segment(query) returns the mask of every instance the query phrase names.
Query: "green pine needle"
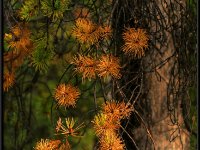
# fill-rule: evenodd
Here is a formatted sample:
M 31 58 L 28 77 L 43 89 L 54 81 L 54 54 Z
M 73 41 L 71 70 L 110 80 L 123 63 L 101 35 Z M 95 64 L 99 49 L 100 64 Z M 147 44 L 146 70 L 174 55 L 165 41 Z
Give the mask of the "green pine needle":
M 53 55 L 53 53 L 51 49 L 45 45 L 41 43 L 45 43 L 44 42 L 40 42 L 37 46 L 35 50 L 33 51 L 32 56 L 32 64 L 34 68 L 35 66 L 35 69 L 40 71 L 43 72 L 47 72 L 48 66 L 49 63 Z
M 22 7 L 21 8 L 19 12 L 19 15 L 22 20 L 24 20 L 29 21 L 31 17 L 35 16 L 36 14 L 37 16 L 38 11 L 39 10 L 35 8 L 38 8 L 38 0 L 26 0 Z
M 47 0 L 45 0 L 41 2 L 42 8 L 41 6 L 42 12 L 43 12 L 45 16 L 52 17 L 52 21 L 54 22 L 58 19 L 59 19 L 63 18 L 63 14 L 66 10 L 70 10 L 69 9 L 70 0 L 55 0 L 54 3 L 54 5 L 51 1 Z

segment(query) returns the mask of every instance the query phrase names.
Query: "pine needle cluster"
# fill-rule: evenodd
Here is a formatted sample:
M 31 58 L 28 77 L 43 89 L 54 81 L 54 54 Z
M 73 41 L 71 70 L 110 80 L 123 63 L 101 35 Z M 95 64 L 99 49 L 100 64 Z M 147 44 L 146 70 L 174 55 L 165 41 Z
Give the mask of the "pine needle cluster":
M 119 79 L 121 78 L 120 69 L 121 69 L 120 65 L 119 60 L 118 58 L 113 56 L 114 55 L 102 55 L 100 59 L 97 64 L 97 70 L 96 68 L 98 75 L 99 76 L 104 78 L 108 78 L 108 76 L 112 76 L 114 78 Z
M 14 85 L 15 81 L 15 74 L 12 72 L 6 72 L 5 74 L 4 72 L 3 79 L 3 91 L 8 91 L 9 89 L 10 88 Z
M 50 63 L 53 56 L 53 52 L 52 48 L 48 45 L 47 44 L 47 38 L 43 38 L 39 41 L 35 41 L 34 46 L 35 47 L 34 50 L 31 55 L 31 65 L 36 69 L 34 70 L 38 70 L 42 72 L 47 72 L 49 63 Z
M 46 72 L 48 68 L 48 64 L 50 61 L 52 57 L 52 52 L 47 50 L 46 51 L 44 47 L 36 47 L 38 48 L 34 50 L 32 54 L 32 61 L 31 63 L 34 68 L 35 66 L 35 69 L 40 71 L 42 72 Z
M 124 145 L 122 138 L 121 140 L 120 136 L 113 132 L 106 132 L 106 134 L 102 137 L 101 137 L 99 142 L 100 144 L 99 150 L 124 150 L 125 148 L 125 143 Z
M 125 145 L 124 144 L 121 138 L 119 137 L 118 132 L 120 128 L 120 123 L 121 119 L 128 118 L 133 110 L 133 106 L 129 103 L 126 103 L 123 101 L 119 103 L 117 103 L 117 102 L 113 100 L 108 102 L 102 106 L 102 112 L 96 115 L 93 120 L 92 123 L 93 123 L 96 134 L 98 136 L 100 143 L 99 149 L 102 150 L 110 149 L 113 150 L 123 150 Z
M 35 145 L 34 150 L 71 150 L 71 146 L 67 139 L 69 136 L 76 137 L 81 137 L 80 132 L 79 130 L 84 127 L 84 123 L 82 123 L 77 126 L 76 123 L 76 122 L 73 117 L 71 118 L 65 118 L 65 123 L 64 125 L 61 118 L 58 119 L 56 127 L 56 135 L 64 135 L 66 139 L 66 141 L 67 142 L 63 143 L 59 140 L 42 139 L 36 143 L 36 147 Z
M 84 123 L 81 123 L 81 124 L 77 126 L 75 125 L 76 123 L 74 119 L 75 118 L 65 118 L 65 126 L 62 122 L 62 120 L 60 117 L 59 120 L 57 122 L 56 130 L 57 134 L 60 134 L 65 135 L 66 139 L 68 136 L 81 137 L 80 134 L 79 130 L 84 127 Z
M 95 79 L 96 77 L 96 60 L 89 56 L 84 56 L 79 54 L 77 57 L 74 57 L 72 64 L 75 64 L 76 65 L 75 72 L 82 74 L 82 79 L 84 80 L 86 78 L 90 79 L 88 80 L 92 79 Z
M 97 25 L 87 18 L 78 18 L 75 22 L 75 27 L 73 29 L 72 34 L 81 44 L 85 44 L 86 46 L 90 46 L 94 44 L 98 44 L 99 41 L 103 39 L 105 39 L 111 36 L 111 32 L 112 32 L 109 26 L 103 27 Z
M 13 26 L 15 27 L 11 28 L 10 33 L 6 33 L 4 36 L 4 40 L 7 44 L 8 42 L 9 51 L 5 52 L 3 57 L 5 73 L 4 71 L 3 83 L 4 81 L 3 89 L 4 91 L 8 91 L 10 87 L 11 87 L 14 85 L 15 79 L 15 73 L 18 68 L 23 64 L 25 58 L 30 55 L 33 49 L 33 44 L 30 38 L 31 33 L 29 29 L 28 28 L 27 24 L 26 24 L 18 23 L 20 24 Z
M 69 10 L 69 5 L 71 1 L 69 0 L 54 0 L 53 2 L 48 0 L 45 0 L 41 1 L 41 9 L 44 15 L 49 17 L 50 19 L 52 16 L 52 21 L 54 22 L 58 20 L 58 19 L 62 19 L 63 17 L 63 13 L 67 10 Z
M 68 107 L 70 106 L 75 107 L 76 102 L 80 95 L 80 93 L 78 89 L 78 88 L 75 87 L 70 84 L 59 84 L 57 88 L 56 87 L 54 96 L 56 100 L 58 105 L 61 106 Z
M 120 120 L 125 118 L 129 118 L 131 114 L 131 113 L 133 110 L 133 105 L 132 107 L 131 103 L 127 102 L 129 103 L 125 103 L 124 101 L 120 102 L 117 102 L 113 100 L 108 102 L 107 103 L 102 105 L 102 108 L 103 112 L 109 115 L 114 117 L 115 118 Z
M 123 34 L 123 39 L 125 43 L 122 47 L 122 49 L 125 53 L 126 54 L 132 57 L 136 58 L 140 58 L 145 55 L 144 50 L 144 49 L 148 47 L 148 37 L 146 31 L 142 29 L 128 28 L 127 28 Z
M 34 150 L 62 150 L 58 147 L 61 147 L 59 146 L 61 143 L 61 141 L 59 140 L 55 140 L 45 139 L 41 139 L 41 140 L 37 142 L 35 148 L 34 146 Z
M 67 138 L 70 136 L 77 137 L 81 137 L 80 134 L 79 130 L 84 127 L 84 123 L 81 123 L 81 124 L 77 126 L 75 125 L 76 123 L 74 119 L 75 118 L 65 118 L 65 123 L 64 125 L 61 118 L 59 118 L 57 122 L 56 129 L 56 135 L 64 135 L 66 139 L 66 141 L 67 142 L 63 143 L 59 140 L 42 139 L 38 142 L 36 143 L 35 150 L 71 150 L 71 146 Z
M 28 21 L 33 17 L 37 15 L 39 11 L 38 8 L 39 8 L 38 3 L 40 1 L 36 0 L 25 0 L 25 1 L 21 8 L 19 12 L 19 15 L 22 20 Z
M 18 53 L 29 54 L 30 54 L 30 53 L 32 49 L 32 42 L 30 38 L 30 35 L 31 33 L 27 26 L 27 24 L 21 24 L 23 23 L 19 24 L 15 26 L 11 29 L 11 33 L 10 35 L 12 38 L 12 40 L 8 41 L 8 46 L 12 49 L 18 52 Z
M 110 54 L 111 55 L 102 55 L 99 59 L 99 60 L 94 59 L 88 56 L 86 56 L 78 55 L 78 57 L 74 57 L 74 59 L 72 63 L 73 64 L 77 67 L 75 67 L 75 72 L 83 74 L 82 75 L 83 80 L 86 78 L 91 79 L 95 79 L 97 75 L 98 76 L 105 79 L 109 77 L 110 76 L 117 79 L 121 78 L 120 69 L 121 69 L 119 59 L 116 57 Z

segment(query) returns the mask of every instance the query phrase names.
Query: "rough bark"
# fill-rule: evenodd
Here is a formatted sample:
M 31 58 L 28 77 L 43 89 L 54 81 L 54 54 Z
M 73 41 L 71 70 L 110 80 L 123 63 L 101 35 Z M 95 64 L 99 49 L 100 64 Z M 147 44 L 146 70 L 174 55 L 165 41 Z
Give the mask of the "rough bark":
M 171 72 L 175 62 L 174 58 L 172 58 L 159 69 L 156 69 L 155 72 L 147 73 L 145 74 L 144 85 L 145 83 L 144 91 L 147 92 L 145 100 L 148 105 L 150 111 L 147 113 L 148 126 L 151 132 L 155 145 L 154 145 L 156 150 L 169 149 L 189 149 L 189 134 L 185 128 L 184 130 L 184 124 L 181 105 L 181 100 L 179 99 L 175 105 L 173 104 L 172 95 L 168 95 L 168 90 L 171 78 Z M 152 142 L 148 136 L 145 128 L 142 127 L 134 131 L 135 137 L 136 140 L 140 149 L 153 149 Z M 171 38 L 169 38 L 168 44 L 172 46 L 167 47 L 161 59 L 159 58 L 159 54 L 155 53 L 149 57 L 145 58 L 144 64 L 148 64 L 148 62 L 154 59 L 156 64 L 160 64 L 162 60 L 171 56 L 173 51 L 173 47 L 171 43 Z M 178 120 L 174 120 L 175 117 Z M 167 35 L 170 37 L 170 34 Z
M 180 77 L 179 53 L 181 42 L 182 26 L 183 28 L 182 18 L 185 13 L 185 1 L 168 0 L 134 1 L 130 0 L 122 1 L 118 0 L 113 3 L 114 8 L 113 27 L 117 30 L 115 33 L 119 40 L 118 43 L 118 51 L 120 51 L 120 43 L 121 39 L 120 36 L 123 31 L 123 28 L 127 26 L 134 27 L 146 28 L 150 34 L 150 45 L 145 57 L 142 59 L 141 63 L 137 60 L 132 60 L 128 67 L 136 72 L 142 68 L 143 71 L 141 79 L 142 93 L 139 100 L 137 100 L 135 107 L 140 116 L 136 113 L 133 114 L 129 120 L 130 124 L 126 126 L 126 129 L 134 139 L 137 145 L 140 150 L 152 149 L 161 150 L 185 150 L 189 149 L 190 135 L 184 126 L 184 118 L 182 112 L 182 101 L 185 93 L 180 94 L 181 90 L 180 88 L 183 81 Z M 124 135 L 126 146 L 128 150 L 137 149 L 128 137 Z M 130 94 L 128 86 L 127 88 L 125 94 Z M 135 77 L 126 76 L 130 80 Z M 133 90 L 135 85 L 132 85 Z M 134 66 L 133 64 L 138 64 Z
M 163 35 L 165 35 L 166 39 L 164 44 L 158 51 L 154 49 L 148 49 L 153 53 L 149 52 L 143 60 L 143 68 L 147 71 L 144 75 L 144 85 L 145 99 L 143 99 L 147 105 L 149 111 L 146 115 L 146 118 L 149 129 L 150 129 L 154 144 L 153 143 L 147 134 L 146 130 L 143 126 L 134 131 L 135 138 L 137 142 L 140 149 L 153 149 L 153 147 L 157 150 L 166 150 L 170 149 L 177 150 L 182 149 L 186 150 L 189 149 L 189 140 L 190 140 L 188 131 L 184 127 L 184 120 L 182 112 L 182 98 L 174 96 L 177 92 L 181 81 L 178 70 L 178 55 L 175 40 L 173 34 L 178 33 L 180 29 L 177 27 L 177 31 L 172 28 L 175 23 L 178 27 L 180 24 L 181 16 L 183 9 L 174 1 L 156 1 L 158 6 L 161 11 L 162 15 L 165 17 L 166 27 L 163 31 Z M 152 27 L 150 30 L 154 32 L 156 23 L 157 22 L 152 21 Z M 154 46 L 160 47 L 160 43 L 158 43 Z M 174 9 L 168 8 L 173 5 Z M 173 19 L 174 15 L 177 18 Z M 153 72 L 147 72 L 151 70 Z

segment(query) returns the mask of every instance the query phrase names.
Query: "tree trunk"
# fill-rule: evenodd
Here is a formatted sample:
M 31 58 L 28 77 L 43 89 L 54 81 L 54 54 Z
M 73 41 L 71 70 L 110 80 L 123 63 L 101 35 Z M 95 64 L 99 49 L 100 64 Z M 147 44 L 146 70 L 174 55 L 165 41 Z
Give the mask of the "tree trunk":
M 119 39 L 118 51 L 120 51 L 121 44 L 119 44 L 122 39 L 120 37 L 124 27 L 126 26 L 143 28 L 148 30 L 150 41 L 149 49 L 146 52 L 146 56 L 139 63 L 139 60 L 131 60 L 129 68 L 136 72 L 142 70 L 143 77 L 141 77 L 142 94 L 141 95 L 134 106 L 137 112 L 130 119 L 130 123 L 126 129 L 134 139 L 139 150 L 147 149 L 166 150 L 186 150 L 190 148 L 190 135 L 184 126 L 184 122 L 182 106 L 184 95 L 183 91 L 181 89 L 181 85 L 185 82 L 181 79 L 180 72 L 179 57 L 180 47 L 182 39 L 181 38 L 183 25 L 182 18 L 185 13 L 185 1 L 165 0 L 167 1 L 154 0 L 146 2 L 147 1 L 134 1 L 130 0 L 124 1 L 119 0 L 113 3 L 114 13 L 113 26 L 117 31 L 115 32 Z M 127 149 L 131 150 L 136 148 L 127 135 L 124 137 Z M 126 95 L 129 95 L 129 90 L 127 89 Z M 128 76 L 129 80 L 133 79 L 133 77 Z M 132 65 L 137 63 L 136 67 Z M 132 89 L 134 89 L 134 84 Z
M 174 83 L 172 87 L 171 80 L 174 80 L 174 82 L 179 82 L 178 79 L 173 79 L 171 71 L 177 71 L 177 66 L 176 62 L 175 57 L 171 57 L 171 59 L 166 62 L 161 68 L 155 67 L 155 71 L 148 73 L 144 74 L 144 85 L 145 85 L 143 90 L 147 96 L 143 99 L 149 108 L 147 113 L 146 120 L 148 120 L 148 126 L 151 132 L 151 135 L 153 139 L 155 148 L 157 150 L 167 149 L 172 149 L 176 150 L 181 149 L 185 149 L 183 150 L 189 149 L 189 135 L 188 131 L 184 127 L 184 123 L 181 104 L 181 99 L 174 100 L 174 96 L 172 92 L 176 92 L 176 87 L 173 86 L 180 83 Z M 174 49 L 172 42 L 170 33 L 166 34 L 168 38 L 167 45 L 161 58 L 160 53 L 156 52 L 146 57 L 143 63 L 145 69 L 152 70 L 148 67 L 154 67 L 149 65 L 153 59 L 155 64 L 160 64 L 166 59 L 173 55 Z M 135 137 L 136 140 L 140 149 L 153 149 L 153 144 L 149 137 L 145 128 L 141 126 L 142 127 L 134 131 Z M 170 87 L 172 91 L 170 93 Z
M 142 103 L 146 103 L 149 111 L 146 114 L 145 119 L 149 121 L 146 124 L 150 130 L 150 135 L 147 134 L 147 130 L 142 126 L 134 131 L 135 138 L 138 144 L 138 146 L 141 150 L 146 149 L 166 150 L 170 149 L 177 150 L 182 149 L 186 150 L 189 149 L 190 137 L 188 131 L 184 127 L 184 122 L 182 106 L 182 100 L 180 96 L 177 96 L 180 89 L 181 80 L 179 73 L 178 57 L 177 49 L 173 33 L 177 35 L 180 29 L 174 30 L 173 25 L 180 26 L 181 15 L 183 10 L 175 1 L 165 1 L 167 2 L 157 0 L 156 2 L 163 16 L 166 23 L 165 29 L 163 29 L 163 34 L 159 34 L 166 37 L 163 47 L 159 42 L 154 45 L 160 50 L 152 49 L 148 50 L 153 52 L 148 52 L 142 63 L 142 67 L 143 67 L 145 71 L 144 76 L 144 89 L 143 89 L 145 96 Z M 149 32 L 155 32 L 160 27 L 156 26 L 157 22 L 153 21 L 150 23 L 153 25 Z M 153 141 L 148 137 L 152 136 Z

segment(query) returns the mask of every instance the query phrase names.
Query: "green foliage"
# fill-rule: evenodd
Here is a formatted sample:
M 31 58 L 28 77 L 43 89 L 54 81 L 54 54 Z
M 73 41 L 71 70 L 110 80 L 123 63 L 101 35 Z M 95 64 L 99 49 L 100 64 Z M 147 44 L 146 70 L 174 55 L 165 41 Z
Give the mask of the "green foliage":
M 33 50 L 32 57 L 32 64 L 35 68 L 35 69 L 40 71 L 42 72 L 46 72 L 48 68 L 48 64 L 49 64 L 53 55 L 52 49 L 46 44 L 46 40 L 45 38 L 43 39 L 37 43 L 37 44 L 34 51 Z
M 5 52 L 9 51 L 9 47 L 7 42 L 5 40 L 4 43 L 4 52 Z
M 93 129 L 92 128 L 92 127 L 88 128 L 85 130 L 85 133 L 83 137 L 79 138 L 75 138 L 70 141 L 73 143 L 72 147 L 73 145 L 73 150 L 92 150 L 95 144 L 95 135 L 94 137 L 95 133 Z
M 22 20 L 29 21 L 29 19 L 33 17 L 38 14 L 38 7 L 39 9 L 38 4 L 38 0 L 26 0 L 20 10 L 19 15 Z
M 195 15 L 197 15 L 197 0 L 187 0 L 188 5 Z
M 197 122 L 197 99 L 196 95 L 197 95 L 196 87 L 194 86 L 189 89 L 189 93 L 191 101 L 190 115 L 189 119 L 190 117 L 190 124 L 191 130 L 194 130 L 192 131 L 197 132 L 198 125 Z M 197 147 L 197 139 L 195 135 L 191 134 L 190 142 L 190 146 L 191 150 L 195 150 Z
M 56 19 L 60 19 L 63 18 L 63 13 L 67 10 L 69 9 L 70 0 L 53 0 L 55 1 L 48 0 L 44 0 L 42 1 L 41 2 L 41 9 L 44 15 L 44 16 L 48 16 L 50 19 L 52 16 L 52 21 L 54 22 L 58 20 Z

